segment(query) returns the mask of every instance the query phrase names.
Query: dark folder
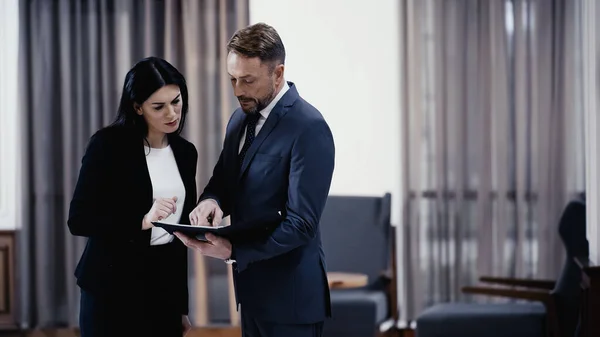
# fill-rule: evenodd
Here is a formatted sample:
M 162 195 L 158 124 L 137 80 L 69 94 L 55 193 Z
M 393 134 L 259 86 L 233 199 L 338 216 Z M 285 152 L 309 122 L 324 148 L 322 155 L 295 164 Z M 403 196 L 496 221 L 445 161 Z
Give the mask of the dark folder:
M 280 223 L 284 218 L 278 212 L 274 211 L 242 221 L 236 222 L 228 226 L 195 226 L 183 224 L 177 224 L 158 222 L 153 222 L 153 225 L 164 229 L 170 234 L 178 232 L 185 234 L 191 237 L 195 237 L 199 240 L 206 241 L 205 234 L 209 233 L 226 238 L 233 243 L 240 243 L 253 242 L 265 240 Z

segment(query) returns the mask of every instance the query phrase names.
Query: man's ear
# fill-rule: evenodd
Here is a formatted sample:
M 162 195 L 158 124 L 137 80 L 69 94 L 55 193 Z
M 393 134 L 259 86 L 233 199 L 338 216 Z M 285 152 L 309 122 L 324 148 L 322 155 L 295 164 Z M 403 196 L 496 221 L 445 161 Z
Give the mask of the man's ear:
M 141 106 L 142 105 L 138 105 L 140 104 L 134 102 L 133 105 L 134 110 L 137 114 L 141 116 L 143 113 Z
M 283 80 L 284 76 L 284 72 L 285 68 L 284 64 L 280 64 L 276 66 L 274 70 L 275 79 L 278 84 Z

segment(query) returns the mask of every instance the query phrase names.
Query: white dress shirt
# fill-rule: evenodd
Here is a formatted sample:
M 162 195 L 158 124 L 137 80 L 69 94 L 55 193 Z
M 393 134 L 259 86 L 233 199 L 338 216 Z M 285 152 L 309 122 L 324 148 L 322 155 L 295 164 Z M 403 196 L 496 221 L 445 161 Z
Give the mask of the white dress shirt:
M 186 194 L 185 187 L 181 178 L 177 164 L 171 147 L 159 148 L 149 148 L 145 146 L 147 165 L 151 180 L 154 200 L 158 198 L 168 198 L 177 197 L 176 206 L 176 212 L 161 221 L 176 224 L 180 221 Z M 174 237 L 160 227 L 151 227 L 151 240 L 150 245 L 160 245 L 170 243 Z

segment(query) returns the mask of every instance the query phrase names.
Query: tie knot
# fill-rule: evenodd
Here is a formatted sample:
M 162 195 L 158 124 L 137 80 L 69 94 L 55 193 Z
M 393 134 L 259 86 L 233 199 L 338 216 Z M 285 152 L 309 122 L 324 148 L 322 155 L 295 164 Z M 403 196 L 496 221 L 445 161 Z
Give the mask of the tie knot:
M 247 118 L 247 123 L 257 123 L 261 116 L 261 114 L 257 112 L 256 113 L 248 115 Z

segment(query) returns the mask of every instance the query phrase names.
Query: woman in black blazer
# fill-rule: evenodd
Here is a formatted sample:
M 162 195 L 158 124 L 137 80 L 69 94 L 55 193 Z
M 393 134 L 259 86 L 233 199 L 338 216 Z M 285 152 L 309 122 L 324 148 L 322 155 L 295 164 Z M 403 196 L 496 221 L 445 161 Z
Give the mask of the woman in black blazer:
M 197 152 L 193 144 L 180 137 L 188 110 L 188 94 L 185 80 L 181 73 L 165 60 L 152 57 L 140 61 L 126 75 L 117 118 L 113 124 L 96 132 L 91 138 L 83 158 L 78 180 L 70 206 L 68 225 L 72 234 L 89 238 L 75 273 L 81 292 L 80 325 L 82 337 L 111 336 L 183 336 L 191 326 L 188 317 L 188 292 L 187 249 L 181 242 L 159 227 L 153 227 L 152 222 L 159 220 L 175 223 L 189 223 L 189 214 L 196 204 L 196 181 Z

